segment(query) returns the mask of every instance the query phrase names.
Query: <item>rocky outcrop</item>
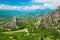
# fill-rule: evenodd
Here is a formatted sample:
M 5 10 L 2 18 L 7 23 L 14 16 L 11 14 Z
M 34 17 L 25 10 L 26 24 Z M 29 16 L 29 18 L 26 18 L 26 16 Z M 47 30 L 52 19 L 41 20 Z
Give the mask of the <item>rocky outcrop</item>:
M 38 18 L 37 22 L 36 23 L 36 28 L 38 28 L 41 23 L 41 18 Z
M 3 27 L 14 28 L 18 29 L 17 25 L 18 23 L 18 18 L 14 17 L 11 19 L 9 19 L 11 20 L 6 23 L 2 25 L 0 25 L 0 27 Z
M 9 27 L 18 29 L 17 25 L 18 23 L 18 19 L 16 17 L 12 17 L 14 18 L 10 21 L 12 22 L 9 22 L 7 26 Z
M 47 29 L 48 26 L 49 27 L 55 27 L 55 26 L 59 27 L 60 25 L 59 21 L 60 23 L 60 6 L 58 7 L 57 8 L 57 9 L 49 13 L 46 13 L 43 18 L 44 21 L 43 22 Z

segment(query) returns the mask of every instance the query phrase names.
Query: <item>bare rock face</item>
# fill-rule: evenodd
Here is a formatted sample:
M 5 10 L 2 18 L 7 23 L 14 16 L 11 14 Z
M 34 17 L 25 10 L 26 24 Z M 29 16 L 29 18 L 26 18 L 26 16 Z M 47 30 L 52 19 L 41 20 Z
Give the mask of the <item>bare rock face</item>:
M 11 21 L 12 22 L 10 22 L 6 25 L 9 27 L 18 29 L 17 25 L 18 23 L 18 19 L 15 18 L 17 17 L 13 17 Z
M 9 24 L 10 27 L 15 27 L 16 25 L 16 18 L 15 16 Z
M 51 26 L 51 20 L 52 22 L 51 17 L 48 13 L 44 16 L 44 24 L 46 27 L 47 28 L 50 24 Z
M 36 28 L 38 28 L 38 27 L 41 23 L 41 18 L 38 18 L 37 22 L 36 23 Z
M 60 19 L 60 5 L 59 8 L 58 6 L 56 10 L 49 13 L 46 13 L 44 16 L 44 20 L 43 18 L 44 21 L 44 25 L 47 27 L 45 28 L 49 27 L 52 27 L 60 25 L 58 22 Z

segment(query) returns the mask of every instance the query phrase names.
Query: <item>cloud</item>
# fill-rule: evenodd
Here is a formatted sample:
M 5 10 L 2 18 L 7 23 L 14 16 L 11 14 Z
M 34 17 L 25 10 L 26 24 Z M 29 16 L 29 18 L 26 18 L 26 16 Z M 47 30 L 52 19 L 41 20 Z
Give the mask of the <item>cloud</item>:
M 22 5 L 18 6 L 14 6 L 5 4 L 0 4 L 0 9 L 7 10 L 32 10 L 43 9 L 47 8 L 54 9 L 58 6 L 56 5 L 60 5 L 59 3 L 45 3 L 42 5 L 38 4 L 40 5 L 31 4 L 33 5 L 28 5 L 20 6 Z
M 50 9 L 56 8 L 55 4 L 53 4 L 45 3 L 44 6 L 46 8 L 52 8 Z
M 29 10 L 33 10 L 40 9 L 40 8 L 39 4 L 37 7 L 37 5 L 34 5 L 30 6 L 26 6 L 22 9 L 26 10 L 24 9 Z
M 60 2 L 60 0 L 31 0 L 34 2 Z
M 0 4 L 0 9 L 12 10 L 18 10 L 22 8 L 17 6 L 13 6 L 2 4 Z
M 60 0 L 32 0 L 33 3 L 37 3 L 37 4 L 39 3 L 43 3 L 42 7 L 44 8 L 42 9 L 47 8 L 56 9 L 56 7 L 60 5 Z
M 4 4 L 0 4 L 0 9 L 11 10 L 33 10 L 40 9 L 40 6 L 36 5 L 27 6 L 29 5 L 21 6 L 13 6 Z
M 43 7 L 44 5 L 44 8 L 48 8 L 55 9 L 60 5 L 60 3 L 44 3 Z
M 50 4 L 45 3 L 44 6 L 44 7 L 48 7 Z

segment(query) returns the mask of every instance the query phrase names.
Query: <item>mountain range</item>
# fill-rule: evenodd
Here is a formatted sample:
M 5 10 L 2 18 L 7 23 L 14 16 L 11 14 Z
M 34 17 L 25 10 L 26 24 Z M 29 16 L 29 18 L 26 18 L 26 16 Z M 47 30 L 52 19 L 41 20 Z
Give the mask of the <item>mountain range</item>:
M 47 8 L 46 9 L 42 9 L 32 10 L 0 10 L 0 18 L 7 18 L 15 16 L 26 17 L 39 16 L 37 15 L 42 16 L 47 12 L 50 12 L 54 10 L 55 9 L 51 9 Z

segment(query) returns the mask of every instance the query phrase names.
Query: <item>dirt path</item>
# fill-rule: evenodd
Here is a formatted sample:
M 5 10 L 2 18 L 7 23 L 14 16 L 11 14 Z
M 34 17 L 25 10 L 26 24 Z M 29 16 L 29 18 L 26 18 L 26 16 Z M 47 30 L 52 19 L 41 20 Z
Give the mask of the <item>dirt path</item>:
M 2 33 L 11 34 L 18 32 L 27 32 L 29 30 L 25 28 L 25 29 L 14 31 L 4 32 Z
M 60 34 L 60 30 L 56 30 L 59 32 Z

